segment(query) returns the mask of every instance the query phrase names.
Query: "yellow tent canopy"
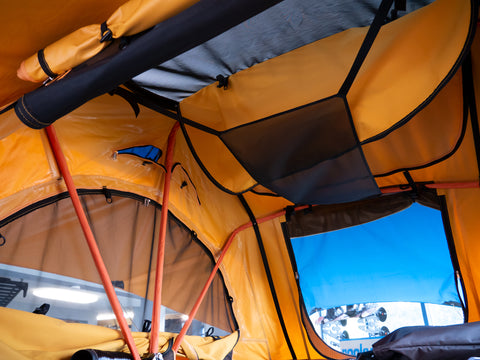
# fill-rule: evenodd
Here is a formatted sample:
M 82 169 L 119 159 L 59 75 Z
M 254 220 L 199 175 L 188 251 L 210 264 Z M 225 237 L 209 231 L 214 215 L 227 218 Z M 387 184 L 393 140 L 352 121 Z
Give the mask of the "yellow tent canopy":
M 480 321 L 479 223 L 477 219 L 480 204 L 479 171 L 480 132 L 478 121 L 480 47 L 477 0 L 395 1 L 275 1 L 157 0 L 46 2 L 30 0 L 2 4 L 0 116 L 0 279 L 9 284 L 21 274 L 32 292 L 37 277 L 61 282 L 69 276 L 88 288 L 101 283 L 67 192 L 66 176 L 59 167 L 46 130 L 54 128 L 83 208 L 111 280 L 122 282 L 116 294 L 131 293 L 147 321 L 155 290 L 159 233 L 166 231 L 166 252 L 161 304 L 180 313 L 188 314 L 228 240 L 232 242 L 198 311 L 198 320 L 229 333 L 240 333 L 232 359 L 350 359 L 316 333 L 304 303 L 287 228 L 296 214 L 306 214 L 300 227 L 307 233 L 327 216 L 348 207 L 377 213 L 375 219 L 397 211 L 415 201 L 441 208 L 450 241 L 452 265 L 462 283 L 467 322 Z M 68 359 L 77 349 L 115 341 L 108 349 L 125 350 L 121 333 L 47 321 L 45 327 L 57 329 L 66 347 L 17 340 L 24 324 L 41 320 L 40 315 L 21 314 L 0 309 L 14 326 L 1 327 L 0 349 L 34 359 Z M 181 128 L 176 134 L 171 167 L 167 162 L 168 137 L 174 125 Z M 145 327 L 134 334 L 136 343 L 146 340 Z M 228 355 L 214 347 L 203 358 Z M 160 226 L 162 209 L 168 209 L 167 224 Z M 171 169 L 171 182 L 167 198 L 164 188 Z M 227 336 L 229 351 L 237 339 Z M 362 266 L 358 260 L 350 260 L 350 267 Z M 70 315 L 60 314 L 58 318 L 74 321 Z M 98 342 L 88 334 L 99 332 Z M 173 317 L 162 321 L 181 321 Z

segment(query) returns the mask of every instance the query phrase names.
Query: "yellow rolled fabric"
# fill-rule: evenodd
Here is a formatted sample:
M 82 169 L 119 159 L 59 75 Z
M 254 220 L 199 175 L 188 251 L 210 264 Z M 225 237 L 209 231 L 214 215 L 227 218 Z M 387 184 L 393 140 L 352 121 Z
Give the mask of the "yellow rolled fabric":
M 199 0 L 130 0 L 118 8 L 105 23 L 112 34 L 112 39 L 136 34 L 149 28 L 177 14 L 196 3 Z M 101 51 L 109 42 L 101 42 L 101 24 L 92 24 L 79 29 L 46 47 L 43 52 L 45 61 L 52 73 L 60 75 L 89 59 Z M 22 62 L 17 71 L 17 76 L 22 80 L 34 82 L 42 82 L 51 77 L 43 69 L 36 53 Z

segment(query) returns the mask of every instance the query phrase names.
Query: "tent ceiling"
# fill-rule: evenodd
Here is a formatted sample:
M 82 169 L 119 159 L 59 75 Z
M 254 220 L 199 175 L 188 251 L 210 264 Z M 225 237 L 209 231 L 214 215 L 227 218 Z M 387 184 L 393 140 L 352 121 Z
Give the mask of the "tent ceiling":
M 340 4 L 333 0 L 319 2 L 313 1 L 285 0 L 217 37 L 146 72 L 135 78 L 138 84 L 163 96 L 179 101 L 205 86 L 214 82 L 218 74 L 229 75 L 309 43 L 352 27 L 359 27 L 369 25 L 381 0 L 344 1 Z M 65 3 L 57 0 L 49 1 L 49 7 L 37 0 L 30 0 L 22 3 L 10 2 L 2 6 L 0 17 L 4 31 L 0 35 L 3 46 L 1 52 L 0 76 L 3 86 L 0 92 L 0 107 L 18 99 L 21 95 L 33 90 L 40 85 L 23 81 L 17 78 L 16 71 L 22 60 L 60 38 L 84 26 L 91 24 L 99 24 L 109 17 L 126 0 L 104 1 L 85 0 Z M 407 2 L 407 12 L 400 11 L 399 16 L 430 3 L 432 0 L 413 0 Z
M 139 85 L 161 96 L 180 101 L 206 86 L 215 82 L 217 75 L 228 76 L 305 45 L 351 28 L 369 26 L 381 2 L 380 0 L 348 0 L 340 2 L 333 0 L 322 1 L 310 0 L 306 1 L 294 0 L 285 0 L 206 42 L 135 77 L 134 81 Z M 398 17 L 433 2 L 432 0 L 407 1 L 406 11 L 398 11 Z M 392 13 L 387 20 L 392 20 Z

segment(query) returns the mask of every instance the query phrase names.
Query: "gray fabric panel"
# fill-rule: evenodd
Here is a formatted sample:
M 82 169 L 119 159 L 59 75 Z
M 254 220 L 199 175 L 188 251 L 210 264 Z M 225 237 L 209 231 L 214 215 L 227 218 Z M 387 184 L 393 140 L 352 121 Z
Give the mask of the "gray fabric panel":
M 370 26 L 381 0 L 322 0 L 285 0 L 280 3 L 205 43 L 135 77 L 134 81 L 139 85 L 161 96 L 180 101 L 215 81 L 216 76 L 220 74 L 227 76 L 302 46 L 353 27 Z M 400 16 L 431 3 L 433 0 L 408 0 L 407 11 L 398 12 Z

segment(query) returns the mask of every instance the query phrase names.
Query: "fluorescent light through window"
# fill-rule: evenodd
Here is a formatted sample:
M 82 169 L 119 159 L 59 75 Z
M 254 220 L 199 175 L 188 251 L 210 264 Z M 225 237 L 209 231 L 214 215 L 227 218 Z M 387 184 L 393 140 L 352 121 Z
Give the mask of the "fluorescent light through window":
M 116 317 L 114 313 L 99 313 L 96 318 L 97 321 L 101 321 L 112 320 L 116 319 Z M 124 317 L 127 319 L 132 319 L 134 318 L 134 314 L 133 311 L 128 311 L 124 312 Z
M 33 295 L 41 298 L 61 301 L 80 304 L 87 304 L 96 302 L 99 298 L 99 296 L 95 294 L 81 290 L 75 289 L 61 288 L 45 287 L 43 288 L 37 288 L 33 290 Z

